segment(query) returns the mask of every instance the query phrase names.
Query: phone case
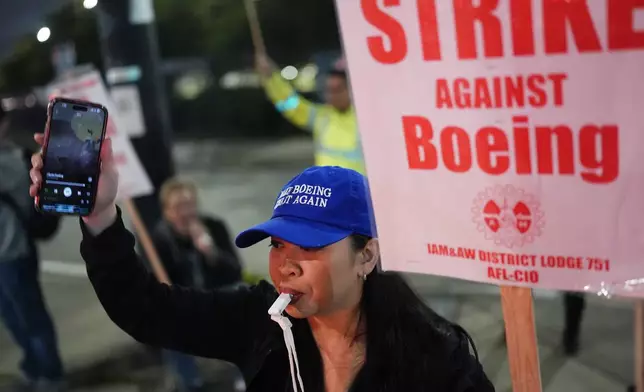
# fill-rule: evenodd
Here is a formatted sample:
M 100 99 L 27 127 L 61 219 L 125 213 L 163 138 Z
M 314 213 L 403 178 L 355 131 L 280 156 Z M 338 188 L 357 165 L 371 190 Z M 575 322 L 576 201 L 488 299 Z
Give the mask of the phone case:
M 43 162 L 43 169 L 46 161 L 48 145 L 49 144 L 51 123 L 53 118 L 53 108 L 58 103 L 66 103 L 72 105 L 86 106 L 102 110 L 105 114 L 102 126 L 100 140 L 101 149 L 105 139 L 109 115 L 108 111 L 103 105 L 93 102 L 59 97 L 55 97 L 49 101 L 47 108 L 47 119 L 44 136 L 44 141 L 41 150 L 41 154 Z M 34 207 L 38 212 L 43 213 L 57 215 L 87 216 L 91 214 L 94 208 L 96 197 L 96 190 L 98 187 L 98 180 L 100 176 L 101 158 L 99 153 L 95 170 L 97 181 L 92 185 L 95 192 L 92 192 L 91 200 L 89 205 L 88 212 L 84 214 L 54 211 L 46 211 L 42 209 L 42 186 L 45 180 L 44 177 L 37 194 L 34 199 Z

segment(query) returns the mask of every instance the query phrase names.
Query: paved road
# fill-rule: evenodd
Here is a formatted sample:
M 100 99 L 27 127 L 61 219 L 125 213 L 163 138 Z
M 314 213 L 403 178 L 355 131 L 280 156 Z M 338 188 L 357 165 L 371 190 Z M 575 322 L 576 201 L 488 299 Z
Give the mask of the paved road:
M 47 260 L 43 265 L 43 285 L 59 331 L 64 359 L 71 373 L 74 391 L 160 391 L 165 376 L 156 352 L 141 347 L 112 324 L 103 311 L 86 279 L 78 251 L 80 233 L 75 219 L 67 219 L 55 241 L 42 246 L 42 253 Z M 285 144 L 241 145 L 181 144 L 175 151 L 180 172 L 198 182 L 204 210 L 224 217 L 234 233 L 268 217 L 274 197 L 282 184 L 310 163 L 311 146 L 299 139 Z M 589 392 L 623 391 L 632 379 L 632 319 L 631 304 L 625 301 L 591 298 L 583 328 L 582 351 L 578 358 L 571 360 L 564 357 L 558 348 L 562 323 L 561 299 L 557 293 L 537 291 L 536 314 L 540 348 L 542 377 L 545 391 Z M 440 312 L 464 325 L 473 336 L 487 373 L 494 381 L 498 391 L 510 391 L 509 374 L 505 348 L 502 342 L 502 317 L 497 287 L 434 277 L 410 275 L 410 279 L 419 292 Z M 19 353 L 0 325 L 0 383 L 16 376 L 15 367 Z M 203 364 L 212 380 L 220 380 L 212 389 L 218 391 L 232 391 L 236 373 L 225 364 L 205 360 Z M 258 246 L 242 251 L 247 268 L 255 273 L 266 274 L 267 247 Z

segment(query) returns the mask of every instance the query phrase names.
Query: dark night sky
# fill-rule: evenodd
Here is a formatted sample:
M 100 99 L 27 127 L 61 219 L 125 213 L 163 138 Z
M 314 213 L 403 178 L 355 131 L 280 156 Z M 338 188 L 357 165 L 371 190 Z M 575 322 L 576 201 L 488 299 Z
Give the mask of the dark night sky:
M 11 53 L 15 41 L 19 38 L 26 34 L 32 34 L 34 39 L 39 28 L 43 25 L 46 15 L 60 5 L 71 0 L 0 0 L 0 57 L 4 57 Z M 73 0 L 74 1 L 83 1 L 81 0 Z

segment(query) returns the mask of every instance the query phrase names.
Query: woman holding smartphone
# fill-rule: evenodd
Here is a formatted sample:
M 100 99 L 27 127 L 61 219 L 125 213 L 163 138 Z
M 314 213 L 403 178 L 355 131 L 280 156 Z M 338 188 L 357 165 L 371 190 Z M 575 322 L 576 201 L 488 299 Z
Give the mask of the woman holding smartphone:
M 80 221 L 83 235 L 81 253 L 87 264 L 88 275 L 105 310 L 117 325 L 140 342 L 197 356 L 221 359 L 236 364 L 244 374 L 248 391 L 405 392 L 421 391 L 444 392 L 490 392 L 494 389 L 474 354 L 470 353 L 470 338 L 462 328 L 440 317 L 424 304 L 398 274 L 381 272 L 377 267 L 380 256 L 378 241 L 372 228 L 369 193 L 365 177 L 353 170 L 330 166 L 312 167 L 293 178 L 280 193 L 271 219 L 241 233 L 236 240 L 237 247 L 246 247 L 270 237 L 269 268 L 274 287 L 264 280 L 251 288 L 202 291 L 159 283 L 141 264 L 134 250 L 134 237 L 126 230 L 115 202 L 118 180 L 110 143 L 106 141 L 102 150 L 102 169 L 94 212 Z M 41 157 L 35 154 L 33 161 L 31 194 L 35 195 L 41 182 Z

